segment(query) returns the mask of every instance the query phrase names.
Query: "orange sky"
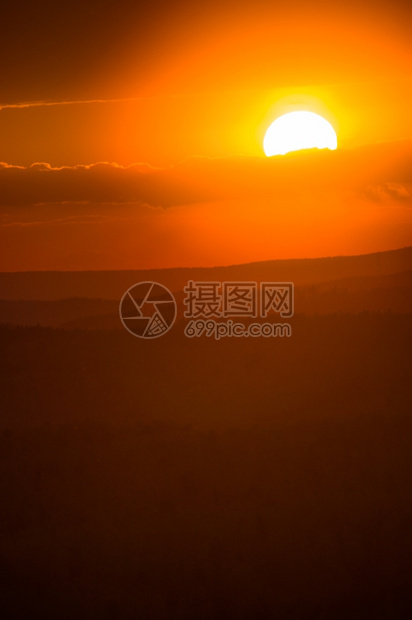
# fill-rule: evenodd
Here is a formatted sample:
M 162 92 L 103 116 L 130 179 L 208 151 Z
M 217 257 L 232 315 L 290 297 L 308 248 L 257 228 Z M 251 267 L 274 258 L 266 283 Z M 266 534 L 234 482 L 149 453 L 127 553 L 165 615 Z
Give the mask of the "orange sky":
M 6 37 L 10 60 L 3 73 L 3 97 L 0 112 L 0 160 L 8 164 L 0 172 L 0 270 L 53 269 L 106 269 L 223 264 L 278 258 L 361 253 L 411 245 L 412 217 L 409 171 L 410 151 L 401 145 L 388 147 L 387 153 L 398 153 L 395 168 L 380 148 L 372 154 L 374 171 L 382 160 L 381 170 L 371 184 L 367 176 L 371 154 L 358 147 L 412 140 L 411 12 L 406 4 L 368 3 L 361 9 L 351 2 L 337 4 L 297 2 L 290 8 L 271 3 L 195 2 L 190 8 L 177 1 L 151 8 L 121 1 L 115 10 L 110 3 L 103 2 L 98 18 L 87 4 L 74 3 L 70 14 L 50 4 L 54 29 L 47 29 L 28 8 L 18 30 Z M 296 164 L 296 182 L 283 187 L 276 166 L 273 178 L 253 172 L 265 165 L 261 142 L 267 127 L 279 114 L 296 109 L 309 109 L 326 117 L 337 131 L 339 149 L 353 153 L 339 162 L 339 180 L 324 189 L 324 158 L 312 157 L 317 184 L 309 187 L 301 163 Z M 123 167 L 141 162 L 123 187 L 119 169 L 105 168 L 102 174 L 91 166 L 98 162 L 115 162 Z M 236 173 L 251 179 L 247 192 L 234 191 Z M 202 158 L 216 162 L 212 191 L 206 191 L 210 180 L 210 167 Z M 57 175 L 50 168 L 71 167 L 73 174 Z M 43 169 L 29 168 L 34 162 L 47 162 Z M 74 19 L 79 11 L 88 18 L 80 23 Z M 365 173 L 359 177 L 353 172 L 357 166 Z

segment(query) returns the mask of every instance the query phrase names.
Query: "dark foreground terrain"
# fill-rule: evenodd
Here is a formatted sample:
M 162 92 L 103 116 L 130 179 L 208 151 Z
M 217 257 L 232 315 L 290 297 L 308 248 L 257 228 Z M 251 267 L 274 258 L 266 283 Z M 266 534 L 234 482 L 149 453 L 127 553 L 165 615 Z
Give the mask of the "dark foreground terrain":
M 364 313 L 293 317 L 291 339 L 185 339 L 180 324 L 158 341 L 140 341 L 124 331 L 61 329 L 5 326 L 0 329 L 2 402 L 0 440 L 1 530 L 0 561 L 2 618 L 189 619 L 365 619 L 406 620 L 412 617 L 410 601 L 412 562 L 411 436 L 412 428 L 412 314 Z

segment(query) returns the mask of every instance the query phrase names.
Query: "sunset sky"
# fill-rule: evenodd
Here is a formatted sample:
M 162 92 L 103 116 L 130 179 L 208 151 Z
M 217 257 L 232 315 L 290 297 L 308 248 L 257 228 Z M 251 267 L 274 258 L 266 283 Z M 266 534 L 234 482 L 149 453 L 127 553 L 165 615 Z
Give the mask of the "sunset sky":
M 0 270 L 118 269 L 229 264 L 269 259 L 365 253 L 412 245 L 412 11 L 406 3 L 306 2 L 287 3 L 261 2 L 169 2 L 144 5 L 134 2 L 75 2 L 69 4 L 25 2 L 8 7 L 7 28 L 1 37 L 0 156 Z M 300 153 L 266 159 L 261 146 L 266 129 L 278 115 L 295 110 L 315 111 L 334 125 L 339 150 Z

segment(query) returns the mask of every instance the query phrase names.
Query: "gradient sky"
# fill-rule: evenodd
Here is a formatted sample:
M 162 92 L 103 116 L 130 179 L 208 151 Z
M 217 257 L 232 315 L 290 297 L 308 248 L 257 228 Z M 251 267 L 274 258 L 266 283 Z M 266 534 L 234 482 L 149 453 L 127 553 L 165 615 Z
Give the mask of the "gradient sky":
M 106 269 L 224 264 L 278 258 L 363 253 L 412 244 L 411 170 L 412 113 L 411 45 L 412 11 L 406 3 L 355 3 L 297 2 L 292 5 L 270 2 L 169 2 L 146 5 L 135 2 L 74 2 L 64 5 L 48 2 L 39 6 L 26 2 L 7 6 L 7 27 L 1 39 L 0 160 L 0 270 L 60 269 Z M 290 156 L 286 176 L 282 162 L 265 160 L 261 145 L 266 127 L 282 112 L 305 108 L 322 114 L 335 128 L 342 157 L 323 157 L 314 152 L 305 160 Z

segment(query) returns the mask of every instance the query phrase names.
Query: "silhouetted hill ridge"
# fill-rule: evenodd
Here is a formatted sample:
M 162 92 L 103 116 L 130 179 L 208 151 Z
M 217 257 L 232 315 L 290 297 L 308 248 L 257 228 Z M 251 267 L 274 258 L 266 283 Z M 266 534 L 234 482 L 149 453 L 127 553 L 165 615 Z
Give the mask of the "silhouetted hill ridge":
M 339 279 L 320 283 L 295 287 L 295 312 L 299 314 L 358 313 L 364 311 L 405 313 L 412 312 L 412 270 L 399 273 L 381 276 L 363 276 Z M 69 298 L 57 300 L 0 300 L 0 323 L 11 325 L 36 325 L 56 327 L 64 327 L 70 329 L 122 329 L 118 311 L 119 299 L 108 300 L 104 299 Z M 178 308 L 178 317 L 183 317 L 185 309 L 184 302 L 185 293 L 181 290 L 174 293 Z
M 183 289 L 188 280 L 245 281 L 291 281 L 298 285 L 316 284 L 339 279 L 357 277 L 384 276 L 412 270 L 412 246 L 400 249 L 364 255 L 303 259 L 287 259 L 258 262 L 220 267 L 206 267 L 111 271 L 78 271 L 6 272 L 0 273 L 0 298 L 7 300 L 54 300 L 72 297 L 111 299 L 119 299 L 128 288 L 137 282 L 148 280 L 160 282 L 175 292 Z

